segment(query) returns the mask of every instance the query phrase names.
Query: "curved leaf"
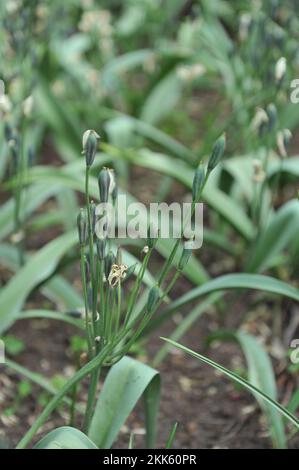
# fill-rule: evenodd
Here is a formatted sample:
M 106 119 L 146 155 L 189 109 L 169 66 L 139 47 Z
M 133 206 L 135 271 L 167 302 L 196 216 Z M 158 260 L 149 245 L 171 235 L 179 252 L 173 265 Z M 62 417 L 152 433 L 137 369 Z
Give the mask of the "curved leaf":
M 34 449 L 97 449 L 97 446 L 83 433 L 77 429 L 72 427 L 64 426 L 53 430 L 41 439 L 34 447 Z
M 202 296 L 210 293 L 223 290 L 248 289 L 254 289 L 285 296 L 299 302 L 299 290 L 292 286 L 291 286 L 284 282 L 268 276 L 253 274 L 237 273 L 239 274 L 230 274 L 221 276 L 215 279 L 210 280 L 203 285 L 195 288 L 188 292 L 177 300 L 173 302 L 160 313 L 158 317 L 154 318 L 150 327 L 155 327 L 161 323 L 173 313 L 188 303 L 196 300 Z
M 147 423 L 147 446 L 151 448 L 154 444 L 156 431 L 156 421 L 159 404 L 160 384 L 159 372 L 140 362 L 129 357 L 124 357 L 110 369 L 99 397 L 93 417 L 88 435 L 100 448 L 110 448 L 114 441 L 121 427 L 138 401 L 142 394 L 145 394 L 145 400 Z
M 296 236 L 299 228 L 299 203 L 296 199 L 288 202 L 277 211 L 272 217 L 267 227 L 263 231 L 254 246 L 247 264 L 246 271 L 253 272 L 263 271 L 269 267 L 272 259 L 276 256 L 281 253 Z

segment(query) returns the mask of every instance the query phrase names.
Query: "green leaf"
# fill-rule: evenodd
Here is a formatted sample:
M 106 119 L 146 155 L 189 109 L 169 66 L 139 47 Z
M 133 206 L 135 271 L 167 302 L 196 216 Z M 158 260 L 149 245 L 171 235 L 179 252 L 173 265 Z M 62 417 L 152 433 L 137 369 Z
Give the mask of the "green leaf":
M 280 295 L 287 297 L 299 302 L 299 290 L 292 286 L 286 283 L 271 277 L 262 275 L 240 273 L 236 274 L 235 273 L 221 276 L 207 282 L 203 285 L 195 288 L 183 295 L 177 300 L 173 302 L 160 313 L 158 318 L 155 319 L 155 327 L 161 323 L 173 313 L 185 305 L 196 300 L 202 296 L 210 293 L 223 290 L 248 289 L 254 289 Z
M 77 429 L 72 427 L 64 426 L 53 430 L 41 439 L 34 447 L 34 449 L 97 449 L 97 446 L 83 433 Z
M 14 322 L 15 317 L 32 289 L 52 274 L 61 258 L 74 244 L 77 240 L 77 233 L 72 231 L 57 238 L 49 243 L 32 256 L 29 261 L 25 264 L 2 290 L 0 294 L 0 334 Z
M 85 329 L 83 321 L 72 317 L 70 314 L 66 314 L 49 310 L 41 310 L 37 309 L 35 310 L 28 310 L 21 312 L 16 315 L 15 320 L 23 320 L 28 319 L 41 318 L 50 319 L 58 321 L 62 321 L 82 330 Z
M 277 211 L 272 217 L 266 229 L 261 234 L 254 246 L 250 255 L 246 270 L 252 272 L 264 271 L 270 264 L 272 259 L 281 253 L 297 235 L 299 227 L 299 203 L 296 199 L 288 202 Z
M 54 275 L 49 281 L 45 282 L 41 288 L 41 293 L 61 308 L 72 310 L 75 310 L 83 306 L 83 301 L 82 297 L 70 283 L 66 279 L 59 275 Z M 6 244 L 0 242 L 0 257 L 1 263 L 13 271 L 18 270 L 18 252 L 16 247 Z M 30 256 L 25 255 L 25 259 L 27 262 Z
M 156 124 L 162 120 L 173 108 L 180 98 L 182 85 L 180 80 L 176 73 L 172 71 L 159 81 L 146 99 L 143 106 L 141 114 L 141 119 L 150 124 Z
M 162 337 L 163 340 L 166 341 L 190 355 L 196 358 L 218 370 L 223 373 L 231 379 L 238 383 L 242 385 L 248 390 L 252 393 L 257 395 L 263 400 L 284 416 L 293 424 L 299 429 L 299 420 L 293 415 L 285 408 L 276 401 L 270 397 L 261 390 L 244 379 L 236 374 L 227 369 L 219 364 L 204 356 L 186 347 L 167 338 Z
M 22 216 L 25 220 L 28 215 L 29 215 L 37 208 L 46 200 L 50 197 L 54 195 L 62 187 L 56 184 L 50 185 L 45 185 L 40 183 L 36 183 L 26 190 L 26 203 L 22 209 Z M 14 205 L 15 203 L 13 197 L 6 202 L 6 203 L 2 205 L 0 212 L 0 239 L 2 239 L 8 235 L 13 231 L 14 225 L 14 221 L 13 217 L 14 211 Z
M 119 84 L 122 74 L 144 64 L 148 60 L 154 57 L 154 52 L 149 49 L 141 49 L 126 53 L 115 58 L 106 64 L 102 71 L 102 80 L 107 89 L 111 91 L 117 88 Z
M 36 101 L 37 99 L 38 109 L 42 116 L 42 118 L 52 129 L 55 133 L 55 139 L 58 138 L 62 139 L 68 152 L 68 159 L 73 159 L 74 156 L 80 154 L 81 140 L 81 128 L 74 118 L 74 113 L 68 113 L 65 108 L 64 104 L 62 104 L 60 98 L 56 97 L 51 90 L 47 81 L 44 77 L 40 76 L 38 83 L 39 85 L 35 93 Z
M 143 393 L 145 396 L 145 400 L 147 424 L 147 446 L 151 448 L 154 446 L 156 431 L 156 421 L 159 404 L 160 384 L 159 372 L 140 362 L 129 357 L 124 357 L 110 369 L 99 397 L 88 435 L 100 448 L 110 448 L 116 438 L 121 427 L 124 423 Z

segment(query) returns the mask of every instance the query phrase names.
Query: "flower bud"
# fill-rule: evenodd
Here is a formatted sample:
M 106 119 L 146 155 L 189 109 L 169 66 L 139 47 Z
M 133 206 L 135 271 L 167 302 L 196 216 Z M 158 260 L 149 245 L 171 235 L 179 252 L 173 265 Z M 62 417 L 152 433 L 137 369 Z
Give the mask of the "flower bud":
M 155 287 L 152 287 L 149 293 L 147 302 L 147 306 L 146 306 L 148 314 L 149 313 L 151 313 L 155 307 L 160 297 L 160 291 L 158 287 L 157 286 L 153 286 Z
M 287 151 L 292 135 L 291 131 L 288 129 L 282 129 L 284 130 L 278 132 L 277 135 L 277 145 L 279 153 L 281 157 L 286 158 L 287 156 Z
M 84 132 L 82 141 L 83 147 L 83 151 L 81 152 L 85 155 L 87 168 L 91 166 L 94 160 L 96 154 L 98 143 L 98 139 L 101 137 L 93 130 L 88 130 Z
M 205 169 L 204 168 L 202 164 L 200 164 L 196 170 L 194 176 L 192 188 L 192 201 L 195 202 L 199 199 L 204 186 L 206 175 Z
M 98 182 L 99 188 L 100 200 L 103 204 L 108 202 L 109 195 L 115 190 L 115 184 L 113 170 L 104 167 L 100 172 L 98 176 Z
M 211 172 L 218 164 L 223 155 L 225 148 L 226 143 L 226 139 L 225 134 L 222 134 L 216 141 L 213 147 L 212 152 L 212 153 L 208 162 L 208 172 Z
M 106 238 L 97 238 L 96 242 L 97 250 L 97 254 L 100 261 L 104 260 L 106 256 Z
M 87 215 L 85 210 L 81 208 L 80 211 L 80 212 L 77 218 L 77 223 L 79 239 L 80 247 L 85 246 L 87 238 L 87 230 L 88 224 Z
M 277 110 L 274 104 L 273 105 L 272 103 L 268 105 L 266 111 L 269 119 L 268 126 L 268 131 L 270 131 L 275 127 L 277 120 Z

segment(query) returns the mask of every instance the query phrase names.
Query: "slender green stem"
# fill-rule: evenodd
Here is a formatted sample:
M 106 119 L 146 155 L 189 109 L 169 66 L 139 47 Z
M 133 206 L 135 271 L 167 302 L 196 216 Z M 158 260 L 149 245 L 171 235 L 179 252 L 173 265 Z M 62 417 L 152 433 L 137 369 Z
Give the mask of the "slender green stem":
M 85 268 L 85 257 L 84 248 L 85 247 L 81 246 L 80 250 L 81 272 L 83 291 L 85 310 L 85 324 L 86 334 L 88 346 L 89 357 L 91 358 L 92 356 L 92 347 L 93 345 L 89 322 L 89 312 L 88 301 L 87 286 Z
M 91 375 L 91 379 L 89 387 L 87 405 L 84 417 L 83 426 L 83 432 L 88 433 L 89 428 L 93 413 L 95 404 L 96 394 L 97 385 L 99 380 L 100 374 L 100 367 L 96 367 L 93 371 Z
M 75 424 L 75 416 L 76 408 L 77 390 L 77 384 L 73 386 L 73 389 L 71 394 L 71 398 L 70 415 L 70 426 L 72 426 L 72 428 Z

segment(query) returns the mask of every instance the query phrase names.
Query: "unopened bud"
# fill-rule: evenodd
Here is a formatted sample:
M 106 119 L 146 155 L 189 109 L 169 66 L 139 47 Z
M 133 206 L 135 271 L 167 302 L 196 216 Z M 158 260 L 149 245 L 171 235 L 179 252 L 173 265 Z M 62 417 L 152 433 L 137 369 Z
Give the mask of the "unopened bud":
M 192 188 L 192 201 L 195 202 L 199 199 L 204 186 L 206 177 L 206 173 L 204 168 L 202 164 L 200 164 L 196 170 L 194 176 Z
M 98 182 L 99 188 L 100 200 L 103 204 L 108 202 L 109 195 L 112 194 L 115 188 L 115 184 L 113 170 L 104 167 L 100 172 L 98 176 Z
M 97 254 L 100 261 L 104 260 L 106 256 L 106 238 L 97 238 L 96 242 L 97 250 Z
M 91 166 L 94 160 L 96 154 L 98 143 L 98 139 L 101 137 L 93 130 L 88 130 L 84 132 L 82 141 L 83 147 L 83 151 L 81 152 L 85 155 L 87 168 Z
M 274 104 L 273 105 L 272 103 L 268 105 L 266 110 L 269 119 L 268 126 L 268 130 L 270 131 L 275 127 L 277 120 L 277 110 Z
M 208 164 L 208 172 L 211 172 L 218 164 L 223 155 L 225 148 L 226 143 L 226 139 L 225 134 L 222 134 L 217 140 L 214 145 Z
M 78 236 L 79 234 L 79 242 L 81 246 L 85 246 L 87 238 L 87 228 L 88 224 L 86 211 L 83 209 L 81 209 L 79 214 L 77 218 Z
M 278 132 L 277 135 L 277 145 L 279 153 L 281 157 L 286 158 L 287 156 L 287 151 L 292 135 L 291 131 L 288 129 L 282 129 L 284 130 Z

